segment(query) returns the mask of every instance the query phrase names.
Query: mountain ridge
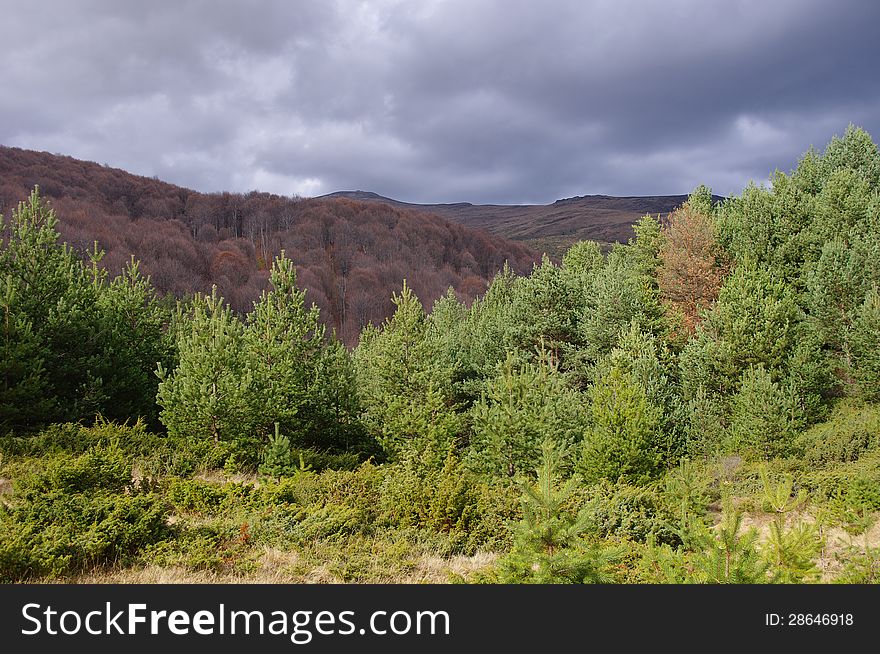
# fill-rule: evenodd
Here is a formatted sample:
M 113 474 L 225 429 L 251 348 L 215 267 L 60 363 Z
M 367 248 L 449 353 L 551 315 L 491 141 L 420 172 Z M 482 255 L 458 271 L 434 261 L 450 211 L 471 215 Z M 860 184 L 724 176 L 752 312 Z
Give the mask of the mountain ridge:
M 353 191 L 338 191 L 320 196 L 316 199 L 342 198 L 409 208 L 436 214 L 469 227 L 481 229 L 508 239 L 521 242 L 538 251 L 544 251 L 555 257 L 560 257 L 570 245 L 579 240 L 595 240 L 606 246 L 616 242 L 626 242 L 633 236 L 632 225 L 646 214 L 659 215 L 668 214 L 686 201 L 688 195 L 614 196 L 595 194 L 559 199 L 549 204 L 475 204 L 467 202 L 443 203 L 410 203 L 386 197 L 370 191 L 357 190 Z M 723 200 L 723 196 L 712 196 L 717 201 Z

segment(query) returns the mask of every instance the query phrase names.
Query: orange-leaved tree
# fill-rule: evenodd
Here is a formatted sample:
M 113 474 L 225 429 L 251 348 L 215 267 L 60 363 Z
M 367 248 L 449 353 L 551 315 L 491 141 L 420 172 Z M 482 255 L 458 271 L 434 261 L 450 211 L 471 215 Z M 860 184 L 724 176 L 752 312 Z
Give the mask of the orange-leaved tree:
M 704 212 L 687 202 L 670 214 L 668 224 L 662 228 L 663 241 L 659 251 L 659 265 L 657 271 L 657 283 L 665 305 L 681 316 L 683 327 L 692 334 L 700 320 L 700 312 L 713 304 L 717 298 L 722 284 L 724 267 L 719 257 L 712 219 Z

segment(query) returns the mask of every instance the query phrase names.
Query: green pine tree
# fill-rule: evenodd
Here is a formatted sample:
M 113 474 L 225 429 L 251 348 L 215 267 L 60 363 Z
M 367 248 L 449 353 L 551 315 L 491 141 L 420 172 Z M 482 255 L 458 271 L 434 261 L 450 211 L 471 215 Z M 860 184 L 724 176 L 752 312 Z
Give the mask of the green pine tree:
M 31 324 L 21 312 L 16 299 L 15 289 L 11 278 L 7 277 L 5 287 L 0 294 L 0 434 L 8 430 L 27 429 L 43 422 L 50 416 L 53 409 L 44 362 L 48 354 L 38 335 L 34 333 Z
M 701 521 L 691 521 L 690 526 L 690 534 L 686 540 L 695 551 L 688 559 L 689 570 L 688 581 L 692 583 L 725 584 L 746 584 L 767 583 L 769 563 L 761 556 L 757 548 L 758 533 L 756 529 L 741 530 L 743 513 L 733 508 L 732 499 L 728 496 L 723 499 L 723 508 L 721 522 L 713 529 L 708 527 Z
M 483 396 L 471 409 L 472 431 L 469 458 L 473 467 L 491 475 L 511 477 L 533 471 L 540 457 L 542 444 L 548 438 L 565 451 L 580 440 L 584 422 L 581 407 L 583 402 L 579 393 L 569 388 L 554 362 L 545 357 L 538 364 L 526 363 L 516 366 L 514 356 L 509 354 L 495 377 L 487 381 Z
M 852 375 L 857 382 L 860 395 L 868 400 L 880 400 L 880 293 L 875 285 L 867 294 L 864 301 L 858 310 L 853 327 L 848 337 L 850 349 L 852 353 Z
M 541 352 L 548 352 L 557 360 L 562 360 L 571 346 L 580 340 L 576 332 L 578 300 L 576 290 L 570 282 L 570 277 L 545 254 L 540 265 L 535 266 L 530 276 L 522 279 L 513 292 L 512 314 L 508 328 L 517 357 L 526 361 L 535 361 L 541 356 Z M 562 361 L 563 369 L 566 362 Z
M 522 509 L 523 519 L 515 530 L 513 550 L 499 562 L 499 580 L 503 583 L 602 583 L 610 580 L 606 572 L 607 564 L 615 557 L 616 552 L 604 551 L 589 545 L 583 537 L 589 523 L 586 513 L 574 517 L 567 507 L 577 482 L 574 478 L 559 485 L 559 454 L 553 444 L 548 441 L 542 446 L 542 456 L 535 483 L 523 483 Z
M 270 275 L 271 289 L 263 292 L 248 317 L 243 342 L 249 355 L 255 393 L 259 398 L 261 409 L 256 428 L 260 432 L 268 432 L 274 422 L 279 422 L 283 431 L 288 434 L 301 434 L 307 418 L 301 414 L 309 401 L 309 394 L 323 346 L 324 328 L 319 319 L 319 310 L 314 304 L 308 309 L 305 304 L 305 292 L 297 288 L 295 265 L 282 253 L 273 263 Z
M 209 438 L 215 443 L 222 441 L 246 440 L 254 436 L 254 431 L 260 420 L 260 409 L 252 374 L 252 360 L 244 346 L 244 327 L 219 295 L 215 285 L 210 296 L 197 295 L 193 303 L 190 319 L 181 321 L 177 338 L 179 362 L 173 370 L 166 370 L 161 364 L 157 372 L 160 380 L 156 399 L 161 408 L 160 418 L 171 435 L 198 439 Z
M 101 317 L 101 338 L 105 344 L 105 353 L 101 373 L 107 398 L 102 408 L 102 415 L 108 419 L 120 421 L 142 417 L 152 426 L 158 426 L 158 409 L 156 402 L 159 381 L 154 372 L 158 362 L 168 365 L 173 362 L 175 345 L 173 335 L 167 331 L 165 326 L 170 317 L 168 310 L 162 307 L 149 279 L 141 275 L 139 263 L 132 258 L 121 274 L 109 281 L 95 271 L 93 277 L 97 292 L 97 304 Z
M 661 410 L 651 402 L 644 390 L 633 378 L 631 374 L 615 366 L 591 387 L 590 425 L 585 433 L 578 470 L 589 483 L 604 479 L 615 481 L 622 479 L 635 484 L 646 483 L 659 474 L 664 456 L 663 415 Z
M 791 289 L 772 271 L 746 261 L 740 264 L 725 282 L 715 306 L 698 328 L 695 338 L 688 342 L 680 358 L 683 391 L 686 398 L 691 399 L 701 386 L 709 393 L 728 395 L 735 391 L 741 376 L 749 367 L 761 365 L 777 379 L 781 376 L 801 336 L 798 330 L 800 312 Z
M 363 409 L 364 424 L 390 457 L 396 457 L 413 448 L 430 456 L 440 465 L 451 442 L 460 428 L 460 420 L 453 401 L 453 387 L 454 367 L 444 355 L 441 341 L 431 336 L 422 305 L 405 282 L 402 291 L 394 296 L 395 312 L 380 329 L 369 327 L 365 329 L 355 355 L 359 395 Z
M 376 442 L 369 437 L 360 419 L 361 406 L 359 401 L 354 363 L 344 344 L 333 338 L 316 359 L 306 404 L 299 409 L 298 420 L 303 430 L 303 445 L 322 449 L 353 450 L 368 454 L 378 454 Z
M 292 475 L 296 472 L 297 468 L 294 461 L 289 438 L 280 432 L 280 425 L 276 422 L 274 426 L 274 434 L 269 436 L 269 440 L 264 449 L 262 462 L 258 469 L 261 474 L 272 478 L 279 478 Z
M 732 400 L 731 424 L 730 429 L 733 446 L 750 456 L 766 460 L 789 452 L 795 433 L 793 426 L 791 399 L 785 391 L 761 365 L 749 369 L 742 375 L 740 389 Z
M 770 568 L 771 581 L 776 583 L 793 584 L 806 583 L 818 581 L 821 572 L 814 561 L 824 545 L 815 524 L 800 522 L 787 528 L 783 514 L 778 514 L 770 524 L 768 538 L 761 548 L 761 555 Z
M 19 203 L 7 225 L 0 217 L 0 233 L 7 237 L 0 240 L 0 283 L 5 299 L 9 335 L 13 329 L 23 334 L 22 346 L 32 349 L 42 363 L 43 395 L 18 407 L 14 421 L 21 426 L 35 427 L 46 421 L 91 419 L 101 410 L 106 397 L 102 377 L 109 373 L 106 364 L 107 350 L 96 300 L 96 292 L 80 260 L 69 246 L 59 242 L 58 218 L 35 188 L 27 202 Z M 19 384 L 31 385 L 36 377 L 25 371 L 32 365 L 24 361 L 10 361 L 8 366 L 19 370 L 17 382 L 10 373 L 7 379 L 9 394 L 32 393 L 34 389 L 28 390 L 16 388 Z
M 581 300 L 576 317 L 576 330 L 578 337 L 578 360 L 589 367 L 611 352 L 618 344 L 620 335 L 635 324 L 639 330 L 651 334 L 660 334 L 664 328 L 664 319 L 654 278 L 644 272 L 648 266 L 643 259 L 645 255 L 640 249 L 629 246 L 617 246 L 607 257 L 604 266 L 582 279 Z

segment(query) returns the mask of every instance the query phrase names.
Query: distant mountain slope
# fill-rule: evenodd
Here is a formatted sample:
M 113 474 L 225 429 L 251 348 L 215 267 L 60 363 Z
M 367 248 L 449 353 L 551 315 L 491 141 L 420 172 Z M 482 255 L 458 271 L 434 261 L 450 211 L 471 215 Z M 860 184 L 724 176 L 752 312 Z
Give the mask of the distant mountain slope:
M 58 215 L 63 239 L 83 252 L 95 241 L 107 252 L 102 264 L 112 272 L 120 271 L 133 254 L 161 292 L 180 296 L 209 289 L 214 283 L 236 310 L 246 310 L 267 284 L 269 263 L 283 249 L 296 264 L 300 285 L 308 290 L 308 300 L 317 303 L 327 324 L 351 345 L 367 322 L 379 323 L 392 313 L 391 293 L 400 290 L 404 277 L 427 307 L 451 286 L 463 300 L 468 301 L 483 293 L 490 278 L 508 261 L 514 270 L 527 273 L 539 255 L 522 245 L 439 216 L 392 203 L 380 204 L 343 198 L 317 199 L 288 198 L 264 193 L 202 193 L 108 167 L 63 156 L 0 146 L 0 213 L 6 215 L 38 185 Z
M 562 199 L 548 205 L 476 205 L 468 203 L 440 204 L 415 204 L 402 202 L 365 191 L 341 191 L 321 197 L 357 199 L 361 201 L 378 202 L 430 212 L 470 227 L 480 228 L 506 238 L 523 242 L 535 248 L 558 256 L 572 243 L 579 240 L 594 240 L 602 243 L 625 242 L 633 236 L 631 225 L 646 214 L 667 214 L 687 200 L 687 195 L 631 197 L 616 197 L 601 195 L 591 195 Z

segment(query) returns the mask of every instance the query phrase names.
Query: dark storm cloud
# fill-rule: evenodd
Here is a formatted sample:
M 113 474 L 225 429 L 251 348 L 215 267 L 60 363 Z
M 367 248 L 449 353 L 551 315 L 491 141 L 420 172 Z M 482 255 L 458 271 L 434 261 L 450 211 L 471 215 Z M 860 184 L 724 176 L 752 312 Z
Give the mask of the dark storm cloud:
M 130 2 L 40 3 L 2 1 L 4 54 L 0 58 L 0 143 L 69 154 L 204 190 L 263 190 L 310 195 L 341 189 L 365 189 L 411 201 L 539 202 L 588 193 L 627 194 L 683 193 L 704 182 L 723 194 L 738 192 L 749 179 L 765 180 L 774 168 L 790 169 L 809 145 L 820 147 L 852 121 L 880 137 L 880 79 L 874 71 L 880 58 L 880 6 L 868 2 L 743 1 L 587 2 L 463 1 L 299 2 Z

